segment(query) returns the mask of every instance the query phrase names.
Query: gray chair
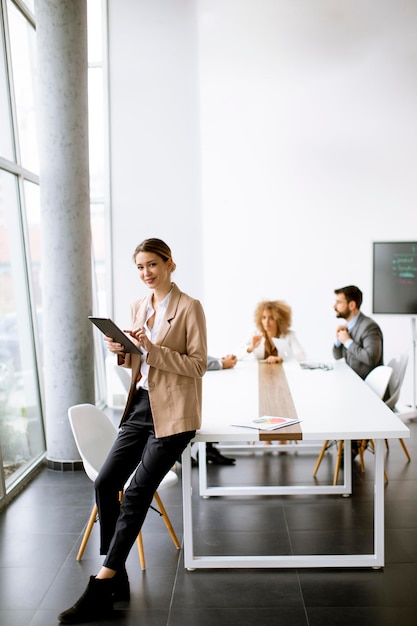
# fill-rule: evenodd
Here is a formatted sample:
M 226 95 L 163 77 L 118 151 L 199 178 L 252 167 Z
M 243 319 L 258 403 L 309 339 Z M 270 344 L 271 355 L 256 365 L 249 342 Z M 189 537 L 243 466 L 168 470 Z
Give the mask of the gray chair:
M 390 366 L 381 365 L 373 369 L 365 378 L 365 382 L 378 396 L 382 400 L 385 395 L 393 371 Z M 336 485 L 338 481 L 338 477 L 343 458 L 344 444 L 344 440 L 337 441 L 337 449 L 336 462 L 334 472 L 333 484 Z M 315 467 L 313 471 L 313 476 L 315 476 L 318 470 L 325 453 L 335 442 L 331 442 L 327 439 L 323 445 L 318 457 Z M 364 441 L 358 441 L 359 460 L 362 471 L 365 470 L 363 455 L 368 443 Z M 388 480 L 386 473 L 384 471 L 385 480 Z M 369 440 L 372 447 L 374 441 Z
M 388 386 L 388 391 L 389 397 L 384 401 L 393 412 L 396 412 L 396 406 L 399 399 L 401 388 L 403 383 L 408 362 L 408 353 L 403 353 L 390 360 L 388 364 L 392 369 L 392 374 Z M 403 439 L 399 439 L 401 445 L 408 460 L 411 461 L 410 455 L 406 445 Z M 388 441 L 386 439 L 386 447 L 389 449 Z

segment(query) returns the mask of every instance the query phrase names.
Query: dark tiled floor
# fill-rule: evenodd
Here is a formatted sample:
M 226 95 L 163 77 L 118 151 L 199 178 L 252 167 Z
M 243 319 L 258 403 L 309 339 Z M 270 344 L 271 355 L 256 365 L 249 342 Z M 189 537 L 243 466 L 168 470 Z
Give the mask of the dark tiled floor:
M 362 569 L 204 570 L 184 571 L 182 551 L 176 551 L 159 516 L 150 510 L 144 529 L 147 571 L 140 571 L 136 547 L 132 550 L 127 564 L 132 590 L 131 603 L 117 606 L 116 614 L 105 624 L 153 626 L 277 626 L 352 626 L 415 626 L 417 622 L 417 420 L 409 423 L 413 435 L 407 443 L 413 460 L 408 464 L 398 441 L 391 441 L 386 463 L 389 481 L 386 487 L 386 567 L 382 570 Z M 98 570 L 102 560 L 98 553 L 98 528 L 94 528 L 82 562 L 75 559 L 83 530 L 93 502 L 92 484 L 82 472 L 62 473 L 44 469 L 0 516 L 0 626 L 56 626 L 58 613 L 73 604 L 83 590 L 90 575 Z M 373 487 L 373 457 L 366 453 L 366 474 L 361 474 L 356 461 L 354 469 L 354 495 L 350 498 L 335 496 L 310 496 L 199 499 L 195 487 L 196 552 L 234 554 L 243 549 L 248 553 L 288 553 L 324 551 L 369 551 L 372 540 Z M 236 467 L 210 467 L 209 474 L 211 482 L 283 481 L 283 477 L 295 483 L 310 481 L 318 450 L 309 450 L 277 455 L 238 453 Z M 182 539 L 181 483 L 161 493 L 178 536 Z M 332 480 L 333 452 L 326 455 L 318 474 L 319 481 Z

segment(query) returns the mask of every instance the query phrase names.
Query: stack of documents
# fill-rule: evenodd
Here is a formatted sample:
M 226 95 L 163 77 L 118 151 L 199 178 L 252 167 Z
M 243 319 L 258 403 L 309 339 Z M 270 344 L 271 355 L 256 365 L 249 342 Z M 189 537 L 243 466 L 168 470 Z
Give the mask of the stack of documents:
M 290 418 L 279 416 L 269 416 L 265 415 L 254 419 L 248 422 L 237 424 L 232 424 L 232 426 L 252 428 L 265 431 L 271 431 L 288 426 L 294 424 L 301 422 L 299 419 Z

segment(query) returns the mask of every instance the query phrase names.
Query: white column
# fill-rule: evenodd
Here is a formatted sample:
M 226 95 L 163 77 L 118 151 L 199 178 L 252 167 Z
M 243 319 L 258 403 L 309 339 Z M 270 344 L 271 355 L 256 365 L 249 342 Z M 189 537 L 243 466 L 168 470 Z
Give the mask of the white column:
M 40 171 L 41 223 L 42 248 L 45 373 L 45 406 L 48 466 L 60 469 L 63 462 L 80 459 L 68 423 L 67 410 L 70 405 L 83 402 L 94 402 L 94 356 L 92 328 L 87 316 L 92 312 L 91 257 L 89 194 L 88 137 L 88 102 L 87 13 L 86 0 L 37 0 L 35 4 L 38 50 L 38 91 Z

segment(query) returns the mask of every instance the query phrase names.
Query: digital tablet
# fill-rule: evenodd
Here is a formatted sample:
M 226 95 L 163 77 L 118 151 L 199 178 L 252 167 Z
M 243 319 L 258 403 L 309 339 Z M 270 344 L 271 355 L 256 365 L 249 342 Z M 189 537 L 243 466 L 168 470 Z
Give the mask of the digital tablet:
M 99 328 L 102 333 L 107 336 L 111 338 L 116 342 L 121 344 L 124 348 L 127 353 L 141 354 L 140 350 L 120 328 L 109 318 L 105 318 L 89 316 L 90 321 Z

